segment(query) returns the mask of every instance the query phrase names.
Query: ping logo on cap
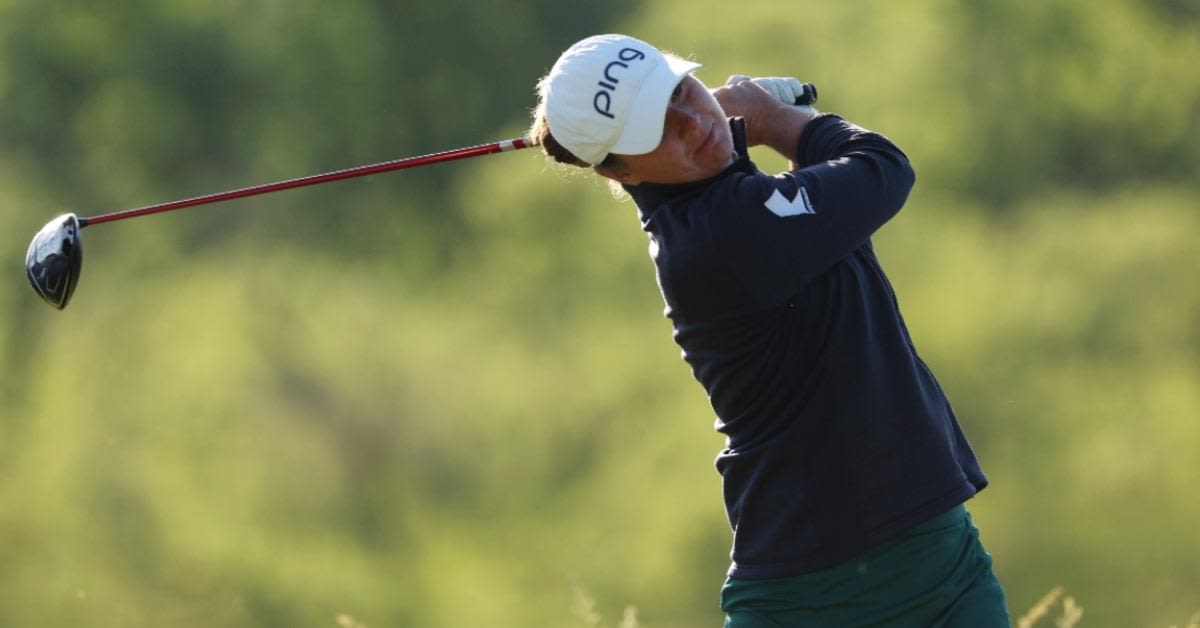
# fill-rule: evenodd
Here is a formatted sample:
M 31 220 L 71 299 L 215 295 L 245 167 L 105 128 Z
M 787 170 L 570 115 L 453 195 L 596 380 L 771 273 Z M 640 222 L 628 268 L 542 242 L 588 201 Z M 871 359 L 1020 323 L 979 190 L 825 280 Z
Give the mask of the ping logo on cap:
M 596 112 L 610 119 L 616 118 L 611 112 L 612 96 L 620 82 L 619 78 L 613 75 L 614 67 L 629 68 L 629 62 L 642 60 L 646 58 L 646 54 L 639 50 L 628 47 L 620 49 L 617 55 L 618 60 L 612 61 L 605 66 L 602 77 L 606 80 L 596 82 L 602 88 L 594 94 L 593 105 Z
M 544 107 L 545 119 L 555 139 L 572 154 L 588 164 L 598 165 L 610 154 L 639 155 L 652 151 L 662 140 L 667 108 L 672 92 L 683 78 L 700 65 L 678 57 L 665 55 L 650 44 L 626 35 L 609 34 L 592 36 L 575 43 L 560 56 L 549 73 L 539 83 L 539 107 Z

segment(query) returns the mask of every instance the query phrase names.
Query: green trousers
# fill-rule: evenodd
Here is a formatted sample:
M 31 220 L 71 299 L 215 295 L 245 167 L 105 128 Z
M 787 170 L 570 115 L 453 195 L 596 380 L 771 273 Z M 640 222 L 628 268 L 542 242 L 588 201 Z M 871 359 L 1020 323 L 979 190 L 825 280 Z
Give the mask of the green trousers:
M 993 573 L 991 559 L 979 541 L 978 531 L 965 508 L 961 505 L 848 562 L 835 567 L 790 578 L 755 580 L 729 578 L 723 588 L 721 607 L 726 613 L 725 628 L 856 628 L 860 627 L 915 628 L 1010 628 L 1010 620 L 1002 588 Z

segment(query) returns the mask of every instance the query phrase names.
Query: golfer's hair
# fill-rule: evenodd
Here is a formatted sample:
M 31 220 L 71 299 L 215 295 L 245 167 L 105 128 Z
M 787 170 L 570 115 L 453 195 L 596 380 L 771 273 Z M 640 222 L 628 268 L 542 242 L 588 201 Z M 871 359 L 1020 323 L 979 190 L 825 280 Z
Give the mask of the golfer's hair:
M 545 92 L 548 85 L 548 75 L 539 80 L 537 87 L 538 97 L 538 105 L 532 112 L 533 120 L 529 133 L 531 140 L 541 146 L 545 154 L 552 158 L 555 162 L 584 168 L 592 167 L 592 165 L 579 158 L 564 147 L 554 138 L 550 130 L 546 115 Z M 613 170 L 621 168 L 622 164 L 619 156 L 610 153 L 599 163 L 594 168 Z

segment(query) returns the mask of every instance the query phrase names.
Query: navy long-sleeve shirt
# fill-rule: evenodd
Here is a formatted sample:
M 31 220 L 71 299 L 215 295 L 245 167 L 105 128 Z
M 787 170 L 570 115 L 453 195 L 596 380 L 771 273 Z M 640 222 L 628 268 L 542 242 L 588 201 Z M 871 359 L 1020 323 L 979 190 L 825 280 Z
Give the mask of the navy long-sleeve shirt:
M 626 187 L 638 206 L 675 338 L 717 414 L 716 429 L 726 436 L 726 449 L 717 456 L 728 518 L 734 532 L 731 577 L 778 578 L 814 571 L 844 562 L 907 529 L 958 505 L 988 484 L 938 382 L 917 355 L 891 287 L 873 251 L 870 236 L 902 207 L 915 178 L 907 157 L 888 139 L 827 114 L 811 121 L 802 133 L 794 160 L 799 169 L 772 177 L 759 171 L 747 157 L 743 120 L 731 119 L 738 156 L 733 164 L 711 179 L 680 185 L 645 184 Z

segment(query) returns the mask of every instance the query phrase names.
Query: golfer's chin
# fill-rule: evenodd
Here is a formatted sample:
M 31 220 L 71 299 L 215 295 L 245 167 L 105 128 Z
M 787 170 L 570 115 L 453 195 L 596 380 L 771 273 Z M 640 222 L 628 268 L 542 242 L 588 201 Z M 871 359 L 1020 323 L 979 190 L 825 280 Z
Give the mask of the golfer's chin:
M 735 161 L 736 156 L 733 146 L 732 136 L 727 132 L 719 134 L 711 140 L 707 146 L 703 146 L 700 151 L 693 155 L 693 159 L 699 174 L 697 180 L 708 178 L 717 175 Z
M 711 147 L 702 154 L 691 155 L 689 161 L 685 167 L 680 169 L 680 173 L 667 182 L 672 183 L 690 183 L 711 178 L 719 174 L 734 162 L 736 156 L 731 145 L 726 148 L 719 145 Z

